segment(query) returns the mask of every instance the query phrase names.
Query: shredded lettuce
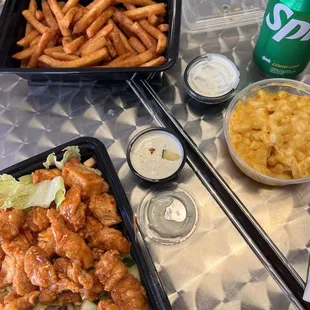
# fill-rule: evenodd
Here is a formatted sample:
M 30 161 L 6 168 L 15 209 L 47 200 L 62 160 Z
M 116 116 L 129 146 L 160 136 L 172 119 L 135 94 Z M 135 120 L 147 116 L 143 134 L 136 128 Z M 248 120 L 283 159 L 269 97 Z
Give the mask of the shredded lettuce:
M 43 166 L 47 169 L 48 169 L 53 166 L 55 166 L 59 169 L 61 170 L 63 169 L 65 164 L 72 159 L 76 159 L 80 161 L 81 159 L 80 151 L 78 146 L 69 146 L 62 150 L 65 151 L 65 152 L 61 161 L 57 161 L 57 158 L 54 152 L 48 155 L 47 159 L 43 164 Z M 91 168 L 84 165 L 83 166 L 84 168 L 101 176 L 101 172 L 97 169 Z
M 94 168 L 88 167 L 84 165 L 83 166 L 84 168 L 99 175 L 100 177 L 101 175 L 102 174 L 100 170 Z
M 19 181 L 20 182 L 24 184 L 32 184 L 33 182 L 33 180 L 32 175 L 25 175 L 23 176 L 18 179 Z
M 45 305 L 39 303 L 37 304 L 36 305 L 33 309 L 34 310 L 44 310 L 49 306 Z
M 25 180 L 19 181 L 15 180 L 12 176 L 4 174 L 5 175 L 0 175 L 0 209 L 12 208 L 21 209 L 26 209 L 30 207 L 37 206 L 45 208 L 49 207 L 52 201 L 55 201 L 57 208 L 65 198 L 65 191 L 66 193 L 64 182 L 62 177 L 57 177 L 50 181 L 43 181 L 39 183 L 35 184 L 30 184 L 23 181 Z
M 46 169 L 48 169 L 52 166 L 56 166 L 58 169 L 62 170 L 66 162 L 67 162 L 72 159 L 76 159 L 81 160 L 81 158 L 80 151 L 78 146 L 69 146 L 62 150 L 65 151 L 65 152 L 61 161 L 57 161 L 57 158 L 54 152 L 48 155 L 47 159 L 43 164 Z
M 97 305 L 94 303 L 86 300 L 84 301 L 83 301 L 81 305 L 80 310 L 97 310 Z

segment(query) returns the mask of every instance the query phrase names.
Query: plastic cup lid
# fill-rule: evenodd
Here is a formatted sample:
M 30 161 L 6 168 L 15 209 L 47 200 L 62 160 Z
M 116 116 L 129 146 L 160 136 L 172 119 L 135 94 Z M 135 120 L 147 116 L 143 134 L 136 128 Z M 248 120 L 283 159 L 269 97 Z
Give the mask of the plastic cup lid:
M 223 55 L 210 53 L 199 57 L 190 62 L 186 69 L 184 77 L 187 88 L 189 89 L 192 96 L 199 100 L 204 100 L 204 98 L 213 99 L 224 98 L 231 94 L 238 86 L 240 81 L 240 72 L 236 65 L 233 62 Z
M 156 242 L 167 245 L 177 244 L 186 240 L 192 235 L 196 228 L 198 220 L 198 209 L 194 198 L 186 191 L 178 185 L 171 185 L 171 186 L 151 191 L 145 196 L 137 210 L 137 218 L 139 226 L 142 230 L 145 237 L 147 237 Z

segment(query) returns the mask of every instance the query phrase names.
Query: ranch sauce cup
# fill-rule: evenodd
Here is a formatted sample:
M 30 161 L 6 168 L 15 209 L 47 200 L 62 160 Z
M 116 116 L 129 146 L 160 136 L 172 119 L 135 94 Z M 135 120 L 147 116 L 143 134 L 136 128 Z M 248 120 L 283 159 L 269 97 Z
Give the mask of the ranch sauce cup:
M 184 79 L 185 87 L 189 95 L 196 100 L 208 104 L 212 104 L 221 103 L 231 98 L 238 86 L 240 81 L 240 73 L 238 68 L 233 62 L 223 55 L 210 53 L 196 58 L 188 64 L 184 74 Z
M 185 153 L 183 145 L 175 135 L 166 129 L 158 128 L 151 128 L 153 129 L 148 129 L 141 132 L 136 136 L 133 139 L 129 145 L 127 152 L 127 160 L 130 168 L 138 177 L 151 182 L 167 181 L 175 177 L 185 164 Z

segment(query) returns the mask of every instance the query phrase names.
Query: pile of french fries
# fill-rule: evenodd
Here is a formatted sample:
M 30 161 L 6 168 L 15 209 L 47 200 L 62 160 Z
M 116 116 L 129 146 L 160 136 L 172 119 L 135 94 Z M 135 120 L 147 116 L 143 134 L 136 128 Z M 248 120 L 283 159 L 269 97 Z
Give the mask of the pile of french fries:
M 27 22 L 25 36 L 17 42 L 18 46 L 23 47 L 23 51 L 13 54 L 13 58 L 21 61 L 21 68 L 68 68 L 91 67 L 144 67 L 159 66 L 167 61 L 163 55 L 168 45 L 167 34 L 170 25 L 165 23 L 166 7 L 165 3 L 157 3 L 151 0 L 95 0 L 86 6 L 79 5 L 79 0 L 69 0 L 65 3 L 54 0 L 41 0 L 42 8 L 38 8 L 36 0 L 30 0 L 29 8 L 22 13 Z

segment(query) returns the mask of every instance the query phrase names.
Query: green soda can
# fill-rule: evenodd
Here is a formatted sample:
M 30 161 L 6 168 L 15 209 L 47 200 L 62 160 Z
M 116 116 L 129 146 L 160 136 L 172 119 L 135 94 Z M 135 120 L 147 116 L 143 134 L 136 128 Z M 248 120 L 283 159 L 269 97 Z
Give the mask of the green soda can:
M 310 0 L 269 0 L 265 14 L 264 19 L 256 46 L 254 50 L 254 60 L 258 67 L 267 75 L 273 77 L 290 78 L 296 76 L 305 70 L 310 60 Z

